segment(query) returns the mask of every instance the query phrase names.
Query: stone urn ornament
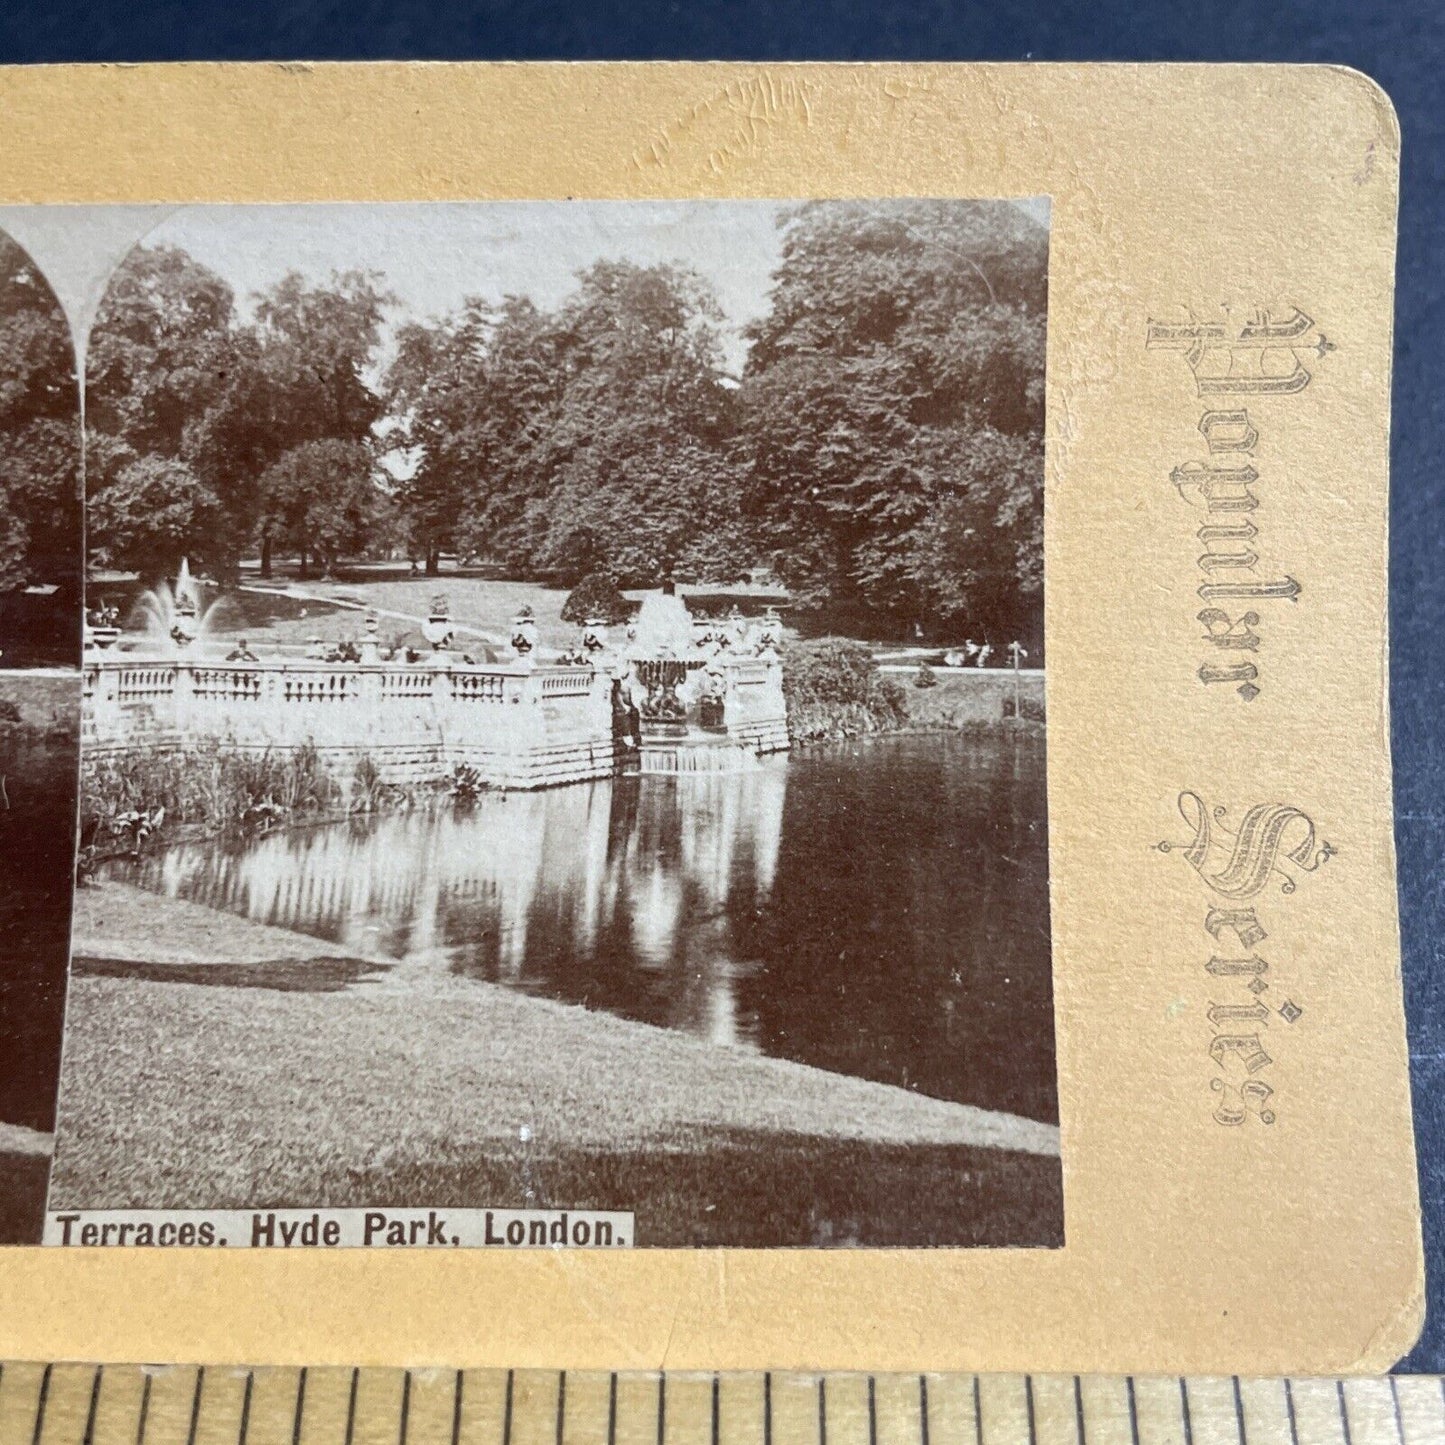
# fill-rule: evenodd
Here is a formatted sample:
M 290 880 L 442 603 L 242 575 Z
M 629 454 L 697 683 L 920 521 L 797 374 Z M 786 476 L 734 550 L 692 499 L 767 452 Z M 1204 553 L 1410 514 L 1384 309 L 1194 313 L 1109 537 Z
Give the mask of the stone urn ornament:
M 88 614 L 84 629 L 83 648 L 106 650 L 115 645 L 119 637 L 118 610 L 112 605 L 103 603 Z
M 512 618 L 511 645 L 520 661 L 531 661 L 538 641 L 538 631 L 535 616 L 530 607 L 524 607 Z
M 590 656 L 594 656 L 606 650 L 608 645 L 608 624 L 605 618 L 590 618 L 583 623 L 582 648 Z
M 381 653 L 379 635 L 379 617 L 374 609 L 367 609 L 364 620 L 364 633 L 359 646 L 361 663 L 374 663 L 380 661 Z
M 449 601 L 445 595 L 436 595 L 431 602 L 429 615 L 421 630 L 425 639 L 437 654 L 448 646 L 453 634 L 450 618 Z

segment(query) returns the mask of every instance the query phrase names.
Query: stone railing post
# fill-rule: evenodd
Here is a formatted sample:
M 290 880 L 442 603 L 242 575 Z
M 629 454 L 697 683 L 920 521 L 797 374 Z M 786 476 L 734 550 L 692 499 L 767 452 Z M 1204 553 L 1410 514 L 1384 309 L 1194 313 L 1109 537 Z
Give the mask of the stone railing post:
M 175 665 L 171 699 L 171 725 L 184 739 L 194 726 L 196 705 L 194 671 L 195 663 L 189 659 L 178 659 Z
M 519 780 L 527 775 L 531 761 L 544 750 L 549 730 L 549 723 L 543 703 L 544 674 L 536 671 L 535 661 L 529 657 L 518 659 L 518 673 L 508 681 L 516 688 L 516 705 L 507 708 L 508 740 L 507 749 L 511 756 L 511 769 Z
M 785 705 L 783 687 L 782 662 L 777 653 L 771 651 L 763 656 L 767 666 L 767 686 L 770 698 L 779 712 L 783 711 Z
M 89 686 L 84 693 L 90 715 L 90 723 L 96 738 L 103 741 L 112 739 L 119 734 L 117 697 L 118 675 L 117 669 L 96 664 L 86 664 Z
M 282 710 L 285 705 L 285 680 L 287 664 L 283 662 L 277 667 L 269 668 L 262 680 L 261 701 L 262 712 L 259 729 L 261 736 L 269 740 L 274 734 L 278 734 L 283 726 Z
M 744 719 L 744 710 L 741 703 L 739 671 L 739 659 L 729 657 L 723 664 L 724 679 L 723 698 L 723 725 L 730 731 L 739 725 Z
M 358 663 L 356 694 L 348 713 L 351 717 L 347 730 L 373 746 L 383 746 L 396 740 L 392 708 L 383 706 L 382 679 L 379 667 L 375 661 Z
M 437 706 L 444 709 L 453 699 L 455 695 L 454 673 L 450 667 L 439 668 L 432 670 L 432 698 Z
M 428 718 L 429 740 L 437 746 L 444 765 L 450 767 L 451 759 L 446 750 L 465 740 L 460 726 L 463 720 L 462 708 L 457 701 L 456 679 L 452 668 L 436 668 L 432 674 Z
M 592 672 L 589 696 L 589 705 L 595 720 L 605 727 L 610 735 L 612 712 L 611 699 L 614 680 L 614 669 L 607 665 L 598 665 Z

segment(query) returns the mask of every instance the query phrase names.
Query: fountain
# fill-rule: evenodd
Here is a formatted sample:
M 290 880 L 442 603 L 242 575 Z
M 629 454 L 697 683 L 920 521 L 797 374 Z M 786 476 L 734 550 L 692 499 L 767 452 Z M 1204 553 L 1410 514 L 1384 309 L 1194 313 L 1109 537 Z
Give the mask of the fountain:
M 625 655 L 625 690 L 637 717 L 639 770 L 645 774 L 715 773 L 758 767 L 758 753 L 788 746 L 782 712 L 780 671 L 775 650 L 776 627 L 770 624 L 745 637 L 740 616 L 721 622 L 692 617 L 681 597 L 654 592 L 646 597 L 629 629 Z
M 693 650 L 694 626 L 691 615 L 681 597 L 660 593 L 649 593 L 643 600 L 635 620 L 635 637 L 629 632 L 632 646 L 640 657 L 659 658 L 663 657 L 684 658 Z
M 141 595 L 127 620 L 134 629 L 142 632 L 149 647 L 164 653 L 186 651 L 204 636 L 207 623 L 215 614 L 219 599 L 206 606 L 202 601 L 199 585 L 191 575 L 187 559 L 182 559 L 174 585 L 161 582 Z

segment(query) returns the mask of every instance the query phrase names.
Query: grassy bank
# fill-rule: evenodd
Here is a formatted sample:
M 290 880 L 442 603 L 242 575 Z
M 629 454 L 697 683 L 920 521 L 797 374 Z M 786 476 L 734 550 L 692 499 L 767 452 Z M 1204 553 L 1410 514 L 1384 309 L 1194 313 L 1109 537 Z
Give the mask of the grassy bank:
M 685 1035 L 408 966 L 375 971 L 324 954 L 325 945 L 227 916 L 207 925 L 208 910 L 109 884 L 91 892 L 79 913 L 54 1190 L 57 1207 L 191 1207 L 384 1204 L 597 1206 L 636 1210 L 644 1243 L 1055 1243 L 1059 1228 L 1058 1131 L 1049 1126 L 704 1042 Z
M 329 641 L 360 639 L 366 607 L 380 610 L 380 634 L 387 645 L 431 650 L 420 629 L 435 596 L 446 595 L 458 637 L 457 649 L 485 655 L 488 643 L 503 647 L 511 633 L 511 620 L 522 607 L 532 607 L 543 647 L 575 646 L 580 630 L 559 618 L 568 591 L 536 583 L 506 581 L 447 573 L 437 578 L 402 574 L 364 577 L 348 581 L 277 579 L 269 585 L 250 575 L 245 580 L 246 590 L 223 594 L 216 611 L 208 618 L 208 632 L 214 637 L 228 639 L 244 637 L 255 646 L 300 648 L 318 634 Z M 300 595 L 286 595 L 278 589 L 290 586 Z
M 238 987 L 222 972 L 213 985 L 80 976 L 72 984 L 66 1079 L 52 1198 L 56 1207 L 507 1206 L 609 1207 L 636 1211 L 641 1241 L 653 1244 L 1053 1244 L 1060 1234 L 1060 1171 L 1055 1130 L 880 1085 L 707 1045 L 681 1035 L 480 986 L 415 993 L 399 981 L 325 994 Z
M 657 1152 L 579 1148 L 475 1150 L 466 1159 L 370 1164 L 348 1171 L 341 1192 L 328 1202 L 436 1207 L 577 1208 L 637 1210 L 642 1220 L 639 1244 L 656 1247 L 813 1245 L 972 1246 L 1061 1245 L 1062 1237 L 1061 1165 L 1052 1157 L 957 1146 L 898 1146 L 718 1129 L 694 1133 Z M 49 1172 L 49 1158 L 0 1150 L 0 1245 L 37 1244 Z M 300 1202 L 291 1196 L 261 1194 L 252 1202 L 277 1206 Z
M 182 899 L 159 896 L 122 883 L 102 881 L 77 892 L 73 911 L 72 948 L 77 973 L 105 971 L 88 965 L 91 960 L 201 971 L 219 968 L 250 970 L 305 968 L 338 960 L 334 946 L 311 936 L 257 922 Z M 313 991 L 322 989 L 319 974 L 310 982 Z
M 753 1135 L 741 1130 L 711 1129 L 673 1140 L 661 1151 L 517 1148 L 504 1157 L 482 1152 L 441 1165 L 391 1166 L 363 1170 L 352 1186 L 356 1204 L 423 1202 L 440 1207 L 578 1208 L 636 1210 L 639 1245 L 661 1247 L 888 1246 L 1060 1246 L 1063 1242 L 1061 1170 L 1058 1158 L 962 1146 L 886 1145 L 775 1133 Z
M 1041 730 L 1045 723 L 1041 680 L 1034 674 L 1017 684 L 1018 714 L 1015 718 L 1015 681 L 1011 672 L 1003 669 L 984 670 L 935 668 L 929 686 L 919 687 L 913 674 L 899 677 L 905 688 L 909 731 L 960 731 L 1003 724 Z
M 964 730 L 996 727 L 1002 723 L 1040 729 L 1045 719 L 1042 692 L 1037 673 L 1020 684 L 1004 669 L 881 668 L 867 646 L 847 639 L 829 638 L 788 644 L 783 657 L 789 731 L 794 743 L 852 738 L 876 734 Z M 1014 717 L 1016 687 L 1019 718 Z

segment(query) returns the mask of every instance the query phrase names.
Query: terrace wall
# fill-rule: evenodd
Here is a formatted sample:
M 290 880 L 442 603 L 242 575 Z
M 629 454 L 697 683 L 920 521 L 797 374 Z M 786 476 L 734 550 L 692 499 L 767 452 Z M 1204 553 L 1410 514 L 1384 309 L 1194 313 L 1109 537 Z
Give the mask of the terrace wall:
M 197 659 L 143 661 L 122 657 L 88 658 L 83 668 L 82 742 L 90 756 L 131 749 L 178 749 L 212 741 L 230 749 L 268 750 L 313 745 L 325 760 L 348 771 L 362 755 L 370 756 L 386 782 L 426 782 L 450 775 L 457 763 L 469 764 L 494 787 L 533 788 L 612 774 L 619 756 L 613 730 L 611 673 L 590 667 L 450 664 L 443 666 L 276 660 L 220 663 Z M 776 662 L 742 658 L 731 663 L 725 717 L 733 736 L 762 752 L 788 746 L 780 671 Z

